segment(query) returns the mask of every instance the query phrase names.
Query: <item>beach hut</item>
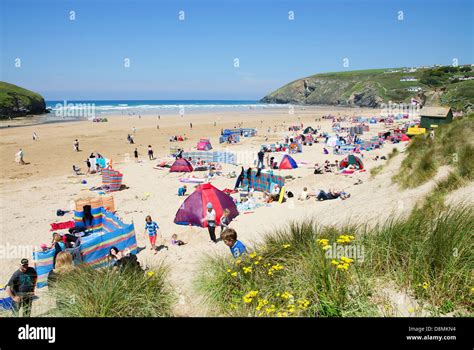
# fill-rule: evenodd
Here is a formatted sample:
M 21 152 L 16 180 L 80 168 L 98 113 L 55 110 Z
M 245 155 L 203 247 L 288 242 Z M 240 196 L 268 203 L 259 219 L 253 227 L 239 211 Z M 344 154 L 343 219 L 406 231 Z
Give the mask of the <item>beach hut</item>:
M 282 170 L 289 169 L 293 169 L 298 168 L 296 161 L 290 156 L 289 155 L 285 155 L 280 163 L 279 169 Z
M 193 170 L 192 164 L 187 160 L 183 158 L 179 158 L 181 159 L 177 159 L 172 165 L 170 169 L 170 172 L 192 172 Z
M 209 139 L 200 139 L 200 140 L 197 145 L 197 150 L 206 151 L 213 149 Z
M 426 107 L 426 106 L 421 109 L 420 114 L 421 119 L 420 126 L 421 128 L 425 128 L 427 129 L 435 127 L 439 125 L 446 124 L 450 123 L 453 119 L 453 114 L 451 108 L 441 107 Z
M 195 226 L 206 227 L 207 223 L 203 223 L 202 219 L 206 217 L 207 203 L 211 202 L 216 213 L 216 224 L 220 225 L 220 219 L 223 214 L 224 209 L 228 208 L 230 212 L 229 217 L 230 221 L 239 214 L 236 206 L 232 198 L 227 194 L 208 183 L 197 186 L 195 191 L 186 199 L 178 210 L 174 219 L 174 223 L 181 225 L 191 225 Z
M 96 268 L 107 266 L 109 262 L 108 258 L 111 247 L 115 246 L 121 251 L 129 249 L 131 253 L 136 254 L 137 250 L 137 245 L 134 224 L 125 224 L 117 217 L 112 213 L 107 211 L 102 207 L 97 208 L 92 208 L 91 214 L 93 218 L 88 227 L 92 232 L 91 234 L 81 237 L 81 244 L 77 247 L 68 249 L 73 255 L 80 257 L 81 263 Z M 41 288 L 47 285 L 47 280 L 49 272 L 53 269 L 53 261 L 55 253 L 54 248 L 46 251 L 38 251 L 33 253 L 33 259 L 38 276 L 37 287 Z M 75 226 L 80 227 L 84 226 L 83 218 L 84 216 L 84 208 L 79 211 L 75 210 L 74 215 Z
M 351 165 L 353 165 L 356 169 L 360 170 L 364 169 L 364 167 L 363 163 L 360 158 L 354 155 L 347 155 L 340 163 L 340 169 L 345 169 Z

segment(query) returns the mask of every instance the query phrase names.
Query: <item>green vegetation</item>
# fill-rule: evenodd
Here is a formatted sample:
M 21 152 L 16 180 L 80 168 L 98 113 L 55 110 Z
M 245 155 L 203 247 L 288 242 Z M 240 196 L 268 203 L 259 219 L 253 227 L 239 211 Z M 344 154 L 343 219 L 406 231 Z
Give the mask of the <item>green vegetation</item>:
M 317 227 L 312 221 L 301 224 L 291 224 L 289 227 L 265 236 L 263 245 L 255 247 L 255 252 L 236 260 L 217 257 L 210 257 L 203 263 L 196 287 L 208 298 L 209 303 L 217 307 L 216 312 L 227 316 L 317 316 L 321 317 L 332 316 L 373 316 L 377 314 L 375 305 L 370 302 L 370 287 L 359 273 L 359 262 L 347 260 L 347 270 L 342 260 L 339 268 L 325 256 L 327 247 L 335 242 L 342 231 L 328 227 Z M 347 232 L 353 232 L 354 228 L 347 227 Z
M 94 269 L 87 267 L 81 267 L 61 277 L 54 288 L 49 289 L 56 300 L 57 308 L 51 311 L 51 316 L 72 317 L 155 317 L 172 316 L 171 309 L 173 297 L 165 282 L 167 270 L 163 266 L 148 272 L 126 270 L 122 271 L 109 269 Z
M 371 169 L 370 170 L 371 177 L 374 177 L 378 175 L 382 171 L 384 167 L 383 165 L 379 165 L 379 166 L 374 167 Z
M 0 81 L 0 118 L 15 117 L 30 114 L 40 114 L 46 112 L 45 102 L 42 96 L 36 93 L 12 84 Z
M 339 229 L 334 227 L 320 227 L 311 222 L 290 225 L 286 228 L 265 237 L 262 244 L 255 246 L 253 253 L 236 260 L 231 258 L 209 257 L 203 262 L 197 282 L 197 288 L 216 309 L 217 314 L 231 316 L 289 316 L 332 317 L 384 315 L 383 307 L 373 298 L 381 281 L 396 281 L 401 291 L 406 288 L 424 308 L 437 315 L 449 312 L 465 315 L 473 312 L 474 298 L 472 269 L 474 265 L 474 216 L 472 210 L 458 205 L 455 209 L 440 209 L 428 215 L 417 209 L 407 218 L 399 219 L 393 218 L 373 228 L 347 226 Z M 333 252 L 334 242 L 342 246 L 363 248 L 363 262 L 356 258 L 327 256 L 328 252 Z
M 458 110 L 468 110 L 474 103 L 474 81 L 461 81 L 456 77 L 469 76 L 474 76 L 471 66 L 461 66 L 457 67 L 447 66 L 445 67 L 418 69 L 414 72 L 404 72 L 400 69 L 380 69 L 336 72 L 319 74 L 296 80 L 263 97 L 262 102 L 277 103 L 322 104 L 353 105 L 372 107 L 378 107 L 382 103 L 391 101 L 397 103 L 409 103 L 412 97 L 418 96 L 418 92 L 406 90 L 411 86 L 421 87 L 428 100 L 433 104 L 449 105 Z M 405 81 L 400 81 L 400 79 L 408 76 L 418 80 L 413 82 Z
M 434 140 L 427 135 L 416 136 L 409 145 L 407 149 L 407 156 L 402 163 L 399 173 L 392 178 L 404 188 L 412 188 L 420 185 L 433 178 L 440 166 L 445 165 L 449 165 L 453 167 L 457 175 L 464 179 L 473 180 L 473 168 L 474 138 L 472 137 L 474 130 L 474 113 L 461 119 L 455 120 L 449 124 L 443 125 L 436 129 Z

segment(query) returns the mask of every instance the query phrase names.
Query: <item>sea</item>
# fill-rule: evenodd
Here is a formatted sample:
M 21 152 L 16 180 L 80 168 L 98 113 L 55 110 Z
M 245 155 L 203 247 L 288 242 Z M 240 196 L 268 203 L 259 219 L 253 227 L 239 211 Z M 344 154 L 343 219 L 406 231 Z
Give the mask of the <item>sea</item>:
M 286 108 L 285 104 L 268 104 L 253 100 L 77 100 L 55 101 L 46 101 L 47 108 L 51 111 L 46 116 L 48 120 L 61 119 L 65 120 L 72 119 L 84 119 L 105 118 L 112 115 L 128 115 L 132 116 L 151 115 L 180 115 L 211 112 L 228 111 L 233 110 L 238 111 L 281 108 Z

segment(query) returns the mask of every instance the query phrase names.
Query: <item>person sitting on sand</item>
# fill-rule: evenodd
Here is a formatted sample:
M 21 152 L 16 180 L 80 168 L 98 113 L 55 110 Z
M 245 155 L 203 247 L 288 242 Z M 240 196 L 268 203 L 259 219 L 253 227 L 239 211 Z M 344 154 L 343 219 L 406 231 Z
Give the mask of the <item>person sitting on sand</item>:
M 181 240 L 179 240 L 177 234 L 173 234 L 171 238 L 171 243 L 172 245 L 176 245 L 181 246 L 187 244 Z
M 125 249 L 122 253 L 118 248 L 114 246 L 109 249 L 109 258 L 111 259 L 113 268 L 127 269 L 128 268 L 141 270 L 141 267 L 136 255 L 131 253 L 129 249 Z
M 329 154 L 329 151 L 325 148 L 323 148 L 323 152 L 325 155 Z
M 57 254 L 56 263 L 54 269 L 50 271 L 47 278 L 48 282 L 48 288 L 52 288 L 63 276 L 75 270 L 75 266 L 73 264 L 73 258 L 71 254 L 67 251 L 62 251 Z
M 187 190 L 187 186 L 185 185 L 179 188 L 178 189 L 178 196 L 185 196 Z
M 332 172 L 332 169 L 329 161 L 327 159 L 324 164 L 324 172 Z
M 265 201 L 266 203 L 270 203 L 274 201 L 278 201 L 279 200 L 280 192 L 280 187 L 277 185 L 275 185 L 273 189 L 270 193 L 268 192 L 264 192 Z
M 307 187 L 304 187 L 298 199 L 299 200 L 304 201 L 308 199 L 309 197 L 308 191 Z
M 323 170 L 319 164 L 317 163 L 316 162 L 315 167 L 314 174 L 323 174 Z

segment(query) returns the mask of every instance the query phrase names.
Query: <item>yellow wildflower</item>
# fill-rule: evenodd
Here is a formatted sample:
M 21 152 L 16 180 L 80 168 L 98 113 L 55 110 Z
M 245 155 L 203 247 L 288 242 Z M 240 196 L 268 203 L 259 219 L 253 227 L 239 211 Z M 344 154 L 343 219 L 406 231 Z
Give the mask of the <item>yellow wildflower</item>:
M 252 271 L 252 266 L 247 266 L 249 267 L 243 267 L 243 270 L 245 274 L 253 272 Z
M 258 293 L 258 291 L 250 291 L 243 297 L 243 301 L 248 304 L 252 302 L 254 297 L 256 297 Z
M 323 250 L 327 250 L 331 248 L 331 246 L 330 245 L 326 245 L 322 247 Z
M 257 311 L 260 311 L 264 306 L 268 304 L 268 301 L 265 299 L 258 299 L 258 304 L 256 308 Z
M 148 271 L 147 274 L 148 277 L 152 277 L 154 275 L 154 271 Z
M 337 265 L 340 263 L 336 260 L 334 258 L 331 262 L 332 265 Z
M 289 244 L 284 244 L 281 246 L 285 249 L 291 247 L 291 245 Z
M 232 273 L 231 274 L 232 277 L 237 277 L 237 272 L 234 272 Z
M 269 315 L 275 312 L 276 308 L 275 305 L 272 304 L 271 306 L 266 308 L 265 311 L 267 315 Z
M 248 256 L 251 256 L 249 257 L 253 259 L 254 258 L 258 255 L 257 254 L 255 251 L 254 253 L 252 253 Z
M 321 246 L 325 246 L 328 245 L 329 241 L 328 239 L 317 239 L 317 243 L 321 245 Z
M 341 256 L 341 261 L 343 261 L 345 263 L 351 263 L 355 260 L 348 258 L 347 258 L 343 256 L 342 258 Z

